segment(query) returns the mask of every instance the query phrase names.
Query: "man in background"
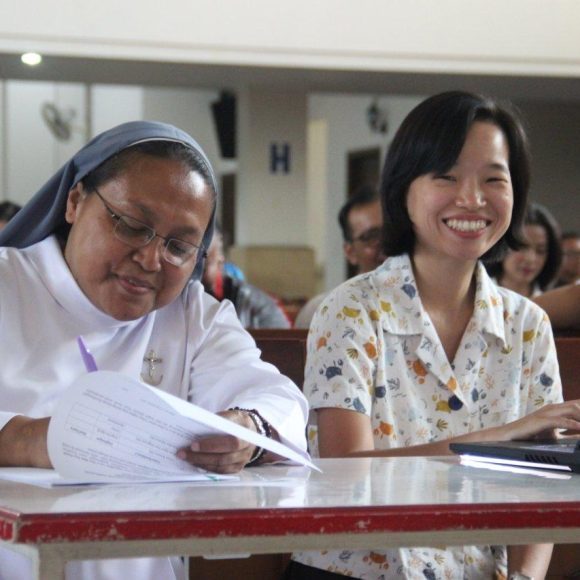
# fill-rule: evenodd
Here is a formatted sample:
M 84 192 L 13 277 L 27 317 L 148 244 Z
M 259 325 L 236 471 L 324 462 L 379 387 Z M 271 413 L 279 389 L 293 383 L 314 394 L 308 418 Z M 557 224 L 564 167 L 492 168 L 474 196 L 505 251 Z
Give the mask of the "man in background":
M 580 279 L 580 235 L 576 232 L 570 231 L 564 233 L 561 238 L 561 244 L 563 253 L 563 257 L 558 279 L 557 286 L 561 286 L 569 284 L 576 284 Z
M 368 272 L 379 266 L 385 259 L 382 249 L 382 231 L 383 223 L 381 206 L 377 191 L 369 186 L 365 186 L 350 197 L 340 210 L 338 218 L 343 237 L 343 248 L 346 259 L 354 269 L 356 275 Z M 300 311 L 295 322 L 295 328 L 308 328 L 316 310 L 327 294 L 323 293 L 310 299 Z
M 206 291 L 220 301 L 227 299 L 231 301 L 242 324 L 246 328 L 290 328 L 290 322 L 283 311 L 272 297 L 265 292 L 241 279 L 227 274 L 224 268 L 225 260 L 223 237 L 222 232 L 216 227 L 212 241 L 208 250 L 202 282 Z

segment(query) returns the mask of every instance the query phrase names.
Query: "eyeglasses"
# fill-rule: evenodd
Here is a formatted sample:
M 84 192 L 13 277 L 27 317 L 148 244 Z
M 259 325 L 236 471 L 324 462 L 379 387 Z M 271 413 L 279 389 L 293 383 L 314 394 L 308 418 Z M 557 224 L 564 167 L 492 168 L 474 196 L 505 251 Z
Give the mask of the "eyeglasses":
M 361 234 L 357 237 L 352 239 L 350 243 L 358 242 L 369 246 L 373 245 L 377 245 L 381 242 L 382 238 L 382 228 L 370 228 Z
M 204 251 L 203 246 L 199 246 L 176 238 L 168 238 L 158 235 L 155 230 L 142 222 L 131 217 L 116 213 L 109 205 L 97 189 L 93 189 L 106 208 L 114 223 L 114 234 L 117 239 L 126 244 L 134 248 L 146 247 L 155 237 L 161 238 L 164 242 L 162 256 L 164 260 L 173 265 L 178 267 L 182 266 L 197 255 L 199 251 Z

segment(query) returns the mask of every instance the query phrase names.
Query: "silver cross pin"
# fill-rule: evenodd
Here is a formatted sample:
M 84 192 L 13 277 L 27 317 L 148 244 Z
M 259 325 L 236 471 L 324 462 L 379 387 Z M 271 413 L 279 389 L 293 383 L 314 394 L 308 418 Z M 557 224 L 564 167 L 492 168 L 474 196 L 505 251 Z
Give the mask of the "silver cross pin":
M 141 375 L 144 381 L 151 385 L 156 386 L 160 384 L 163 378 L 162 374 L 157 380 L 154 374 L 158 364 L 162 363 L 163 359 L 157 356 L 154 350 L 152 348 L 144 358 L 143 361 L 148 364 L 147 376 L 145 377 Z

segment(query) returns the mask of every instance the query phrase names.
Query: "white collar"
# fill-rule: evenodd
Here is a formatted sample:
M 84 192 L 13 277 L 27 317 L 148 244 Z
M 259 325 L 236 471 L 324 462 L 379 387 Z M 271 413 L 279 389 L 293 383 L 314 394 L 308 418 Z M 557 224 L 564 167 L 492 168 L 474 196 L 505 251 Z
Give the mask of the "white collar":
M 389 258 L 371 274 L 374 278 L 374 282 L 377 288 L 389 288 L 389 296 L 392 301 L 393 311 L 402 309 L 408 314 L 404 317 L 393 315 L 382 316 L 383 329 L 387 332 L 395 334 L 423 334 L 425 329 L 425 314 L 414 276 L 410 258 L 407 254 Z M 473 318 L 481 332 L 494 335 L 505 343 L 506 339 L 505 333 L 503 300 L 496 286 L 492 281 L 482 263 L 478 262 L 476 269 L 476 292 Z M 388 312 L 389 306 L 384 305 L 381 310 Z
M 81 289 L 73 276 L 65 260 L 59 243 L 56 236 L 52 235 L 40 242 L 22 250 L 28 258 L 49 292 L 61 307 L 75 319 L 83 323 L 87 323 L 92 330 L 102 330 L 119 327 L 135 325 L 141 323 L 143 319 L 131 321 L 120 321 L 103 312 L 93 304 Z

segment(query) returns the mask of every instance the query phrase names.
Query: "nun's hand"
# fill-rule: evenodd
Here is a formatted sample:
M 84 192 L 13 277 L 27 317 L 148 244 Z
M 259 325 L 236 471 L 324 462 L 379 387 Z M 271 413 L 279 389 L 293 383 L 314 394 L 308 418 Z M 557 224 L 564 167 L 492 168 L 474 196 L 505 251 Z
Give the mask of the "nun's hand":
M 12 418 L 0 432 L 0 466 L 36 467 L 47 468 L 52 467 L 48 454 L 47 445 L 47 435 L 50 418 L 34 419 L 20 415 Z
M 210 471 L 223 474 L 231 474 L 239 472 L 250 460 L 256 449 L 254 445 L 243 440 L 227 434 L 218 434 L 194 440 L 189 446 L 178 451 L 177 456 L 197 467 Z M 217 414 L 253 431 L 257 432 L 255 424 L 248 414 L 240 410 L 228 410 Z

